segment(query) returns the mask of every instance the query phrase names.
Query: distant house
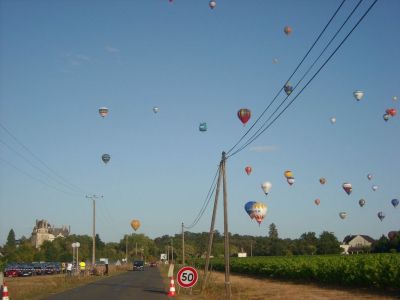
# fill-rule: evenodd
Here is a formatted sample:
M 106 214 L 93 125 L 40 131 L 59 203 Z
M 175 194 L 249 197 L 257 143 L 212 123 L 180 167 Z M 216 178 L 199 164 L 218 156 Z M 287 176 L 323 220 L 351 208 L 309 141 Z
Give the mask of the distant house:
M 344 255 L 345 254 L 350 254 L 368 252 L 372 244 L 375 240 L 369 236 L 367 235 L 349 235 L 344 238 L 343 242 L 340 246 L 343 250 Z
M 32 245 L 33 245 L 37 248 L 38 248 L 42 245 L 44 241 L 53 241 L 55 238 L 60 237 L 67 237 L 70 233 L 70 227 L 67 228 L 67 226 L 62 226 L 62 228 L 58 228 L 52 227 L 48 221 L 44 220 L 36 220 L 36 224 L 33 230 L 31 238 Z

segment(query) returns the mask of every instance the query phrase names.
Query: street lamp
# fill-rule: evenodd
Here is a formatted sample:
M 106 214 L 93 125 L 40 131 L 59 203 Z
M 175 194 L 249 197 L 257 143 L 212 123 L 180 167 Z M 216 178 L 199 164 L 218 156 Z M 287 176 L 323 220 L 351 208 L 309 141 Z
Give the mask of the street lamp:
M 78 263 L 79 259 L 78 256 L 79 258 L 78 253 L 79 251 L 78 250 L 80 246 L 80 243 L 78 242 L 74 242 L 76 243 L 72 243 L 72 245 L 73 251 L 76 247 L 76 271 L 78 271 Z

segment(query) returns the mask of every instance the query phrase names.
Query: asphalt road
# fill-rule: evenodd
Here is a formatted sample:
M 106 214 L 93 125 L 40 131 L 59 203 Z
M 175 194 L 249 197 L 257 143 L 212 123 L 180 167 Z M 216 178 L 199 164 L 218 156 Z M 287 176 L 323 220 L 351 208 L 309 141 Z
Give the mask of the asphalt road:
M 89 300 L 93 299 L 100 300 L 104 299 L 105 300 L 122 300 L 129 299 L 148 300 L 168 299 L 166 290 L 164 286 L 162 278 L 157 268 L 151 268 L 147 267 L 144 271 L 129 271 L 125 273 L 100 280 L 81 287 L 76 288 L 43 299 L 46 300 Z

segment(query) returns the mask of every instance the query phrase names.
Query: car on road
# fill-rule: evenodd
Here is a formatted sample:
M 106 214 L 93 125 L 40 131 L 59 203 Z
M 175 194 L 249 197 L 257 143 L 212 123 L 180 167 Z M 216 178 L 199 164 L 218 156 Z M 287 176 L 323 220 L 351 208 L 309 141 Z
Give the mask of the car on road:
M 144 271 L 144 261 L 142 260 L 135 260 L 133 263 L 133 270 L 136 271 Z
M 4 271 L 4 276 L 7 277 L 16 277 L 21 276 L 21 273 L 20 266 L 16 264 L 11 264 L 7 265 Z
M 153 267 L 157 267 L 157 263 L 155 262 L 150 262 L 150 265 L 148 266 Z

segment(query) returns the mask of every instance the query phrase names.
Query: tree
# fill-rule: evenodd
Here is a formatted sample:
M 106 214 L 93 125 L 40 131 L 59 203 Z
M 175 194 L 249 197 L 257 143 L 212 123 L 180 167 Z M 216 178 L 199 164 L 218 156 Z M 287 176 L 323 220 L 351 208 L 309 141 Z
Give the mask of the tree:
M 317 244 L 317 253 L 320 254 L 339 254 L 341 251 L 340 244 L 338 240 L 334 234 L 327 231 L 325 231 L 320 234 Z
M 390 247 L 388 238 L 384 235 L 382 235 L 380 239 L 374 242 L 372 246 L 372 252 L 379 253 L 388 252 Z
M 11 251 L 16 249 L 16 244 L 15 233 L 13 229 L 12 228 L 9 232 L 7 239 L 6 245 L 7 250 Z
M 269 235 L 268 235 L 270 239 L 278 239 L 278 231 L 276 225 L 273 223 L 271 223 L 269 227 Z

